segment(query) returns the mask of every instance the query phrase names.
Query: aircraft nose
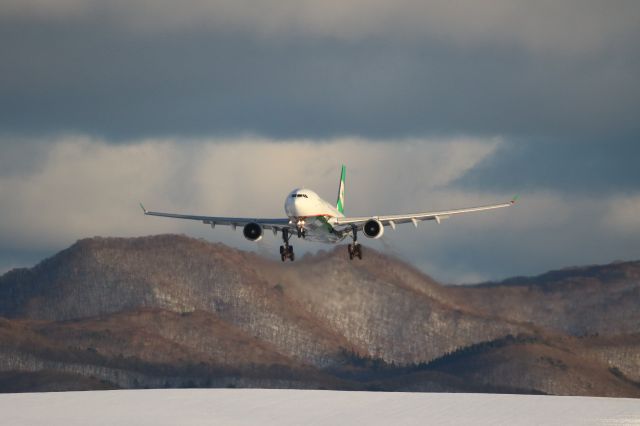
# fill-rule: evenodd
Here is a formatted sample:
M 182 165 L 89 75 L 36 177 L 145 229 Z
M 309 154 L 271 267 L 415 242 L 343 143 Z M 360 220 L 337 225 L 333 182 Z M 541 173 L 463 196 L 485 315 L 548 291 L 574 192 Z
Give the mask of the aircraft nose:
M 293 205 L 296 216 L 304 216 L 307 204 L 305 203 L 305 199 L 301 197 L 295 199 Z

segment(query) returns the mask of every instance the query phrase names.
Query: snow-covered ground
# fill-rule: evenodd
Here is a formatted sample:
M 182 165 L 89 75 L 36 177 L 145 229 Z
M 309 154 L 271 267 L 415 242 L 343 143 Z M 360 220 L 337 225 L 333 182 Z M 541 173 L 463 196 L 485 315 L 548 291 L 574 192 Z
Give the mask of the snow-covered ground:
M 575 424 L 640 425 L 640 400 L 629 399 L 476 394 L 400 393 L 287 390 L 226 389 L 197 389 L 193 390 L 135 390 L 18 394 L 0 394 L 0 425 L 7 425 L 188 425 L 382 425 L 399 424 L 422 425 L 560 425 Z

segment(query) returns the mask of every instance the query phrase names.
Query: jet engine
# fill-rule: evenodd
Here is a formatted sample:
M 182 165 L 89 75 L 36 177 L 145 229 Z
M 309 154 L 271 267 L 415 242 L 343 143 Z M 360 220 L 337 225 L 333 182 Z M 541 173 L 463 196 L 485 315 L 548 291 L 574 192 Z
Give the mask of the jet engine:
M 371 219 L 364 223 L 363 230 L 364 234 L 369 238 L 377 239 L 381 237 L 384 233 L 384 226 L 379 220 L 375 219 Z
M 246 239 L 252 241 L 259 241 L 262 237 L 263 231 L 261 226 L 256 223 L 252 222 L 245 225 L 243 229 L 243 234 Z

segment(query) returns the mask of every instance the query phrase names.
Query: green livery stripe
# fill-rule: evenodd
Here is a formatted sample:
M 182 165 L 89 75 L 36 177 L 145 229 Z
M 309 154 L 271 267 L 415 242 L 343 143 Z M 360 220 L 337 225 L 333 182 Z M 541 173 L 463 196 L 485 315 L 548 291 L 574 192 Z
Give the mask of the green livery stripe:
M 340 213 L 344 214 L 344 196 L 345 188 L 346 170 L 346 166 L 342 165 L 341 175 L 340 179 L 338 197 L 337 196 L 336 208 Z
M 319 216 L 318 218 L 325 226 L 326 227 L 328 232 L 331 233 L 333 232 L 333 227 L 328 221 L 327 217 L 323 216 Z

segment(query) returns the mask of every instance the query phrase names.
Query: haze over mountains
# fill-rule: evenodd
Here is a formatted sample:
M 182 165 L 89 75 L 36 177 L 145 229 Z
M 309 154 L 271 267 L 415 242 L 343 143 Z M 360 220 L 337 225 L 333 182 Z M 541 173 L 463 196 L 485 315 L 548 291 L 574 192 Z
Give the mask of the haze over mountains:
M 31 269 L 16 269 L 0 277 L 0 390 L 11 391 L 157 387 L 216 387 L 231 386 L 433 391 L 513 392 L 640 397 L 640 261 L 555 271 L 533 278 L 519 278 L 476 286 L 446 287 L 397 259 L 367 249 L 363 261 L 349 261 L 343 246 L 286 264 L 223 246 L 173 234 L 129 239 L 97 238 L 83 240 Z

